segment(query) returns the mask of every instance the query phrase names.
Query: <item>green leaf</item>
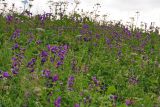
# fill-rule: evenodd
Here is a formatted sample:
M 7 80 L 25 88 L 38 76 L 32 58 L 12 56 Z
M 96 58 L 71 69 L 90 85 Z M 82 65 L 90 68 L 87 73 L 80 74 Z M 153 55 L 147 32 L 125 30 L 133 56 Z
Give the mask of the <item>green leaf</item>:
M 109 86 L 106 93 L 108 96 L 108 94 L 112 94 L 116 92 L 116 90 L 115 86 Z

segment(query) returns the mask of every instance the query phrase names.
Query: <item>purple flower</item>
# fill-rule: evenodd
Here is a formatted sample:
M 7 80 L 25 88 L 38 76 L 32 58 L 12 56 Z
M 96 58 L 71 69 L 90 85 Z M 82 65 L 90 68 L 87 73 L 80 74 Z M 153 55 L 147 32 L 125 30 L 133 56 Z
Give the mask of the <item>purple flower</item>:
M 52 47 L 50 46 L 52 45 L 47 45 L 48 50 L 50 51 Z
M 64 50 L 67 50 L 68 49 L 68 45 L 64 45 Z
M 86 43 L 88 40 L 88 39 L 89 38 L 85 37 L 83 38 Z
M 34 68 L 33 67 L 30 71 L 30 72 L 34 72 Z
M 46 58 L 44 56 L 41 60 L 41 62 L 43 65 L 46 61 Z
M 32 68 L 36 61 L 36 60 L 37 59 L 33 58 L 32 59 L 29 63 L 28 61 L 27 67 Z
M 57 68 L 63 64 L 63 62 L 62 61 L 58 61 L 56 65 Z
M 42 51 L 41 53 L 41 57 L 47 57 L 48 55 L 49 54 L 45 51 Z
M 51 49 L 52 52 L 55 53 L 57 52 L 58 48 L 57 46 L 53 46 Z
M 50 70 L 46 69 L 47 70 L 43 70 L 43 75 L 48 78 L 49 78 L 51 73 Z
M 18 59 L 16 57 L 12 57 L 12 61 L 16 61 Z
M 59 55 L 60 60 L 64 60 L 64 55 Z
M 79 104 L 75 104 L 74 107 L 80 107 L 80 105 Z
M 141 33 L 139 31 L 136 35 L 136 38 L 139 39 L 141 38 Z
M 32 62 L 35 63 L 36 61 L 36 59 L 34 58 L 32 58 Z
M 110 39 L 106 37 L 106 42 L 109 46 L 111 43 Z
M 95 76 L 93 77 L 92 78 L 92 79 L 94 83 L 94 85 L 95 83 L 97 87 L 99 84 L 99 82 Z
M 81 27 L 84 29 L 88 29 L 90 27 L 86 24 L 85 24 Z
M 68 88 L 71 89 L 73 88 L 74 80 L 74 76 L 70 76 L 68 79 Z
M 55 107 L 60 107 L 61 101 L 61 97 L 59 96 L 54 102 Z
M 8 72 L 3 72 L 3 77 L 7 78 L 11 76 L 9 74 Z
M 15 39 L 20 36 L 20 31 L 21 30 L 17 29 L 16 30 L 11 37 L 11 41 L 13 39 Z
M 18 64 L 15 60 L 12 64 L 12 67 L 16 67 Z
M 100 39 L 100 35 L 98 34 L 96 34 L 96 38 L 99 39 Z
M 7 18 L 6 19 L 8 23 L 12 22 L 13 18 L 13 16 L 9 15 L 5 17 Z
M 17 68 L 13 68 L 12 70 L 11 68 L 12 73 L 14 74 L 18 74 L 18 69 Z
M 129 106 L 133 104 L 132 100 L 128 99 L 125 101 L 125 102 L 127 106 Z
M 53 82 L 56 82 L 59 78 L 58 74 L 57 74 L 53 76 L 52 79 Z
M 16 43 L 12 48 L 13 50 L 18 48 L 20 46 Z

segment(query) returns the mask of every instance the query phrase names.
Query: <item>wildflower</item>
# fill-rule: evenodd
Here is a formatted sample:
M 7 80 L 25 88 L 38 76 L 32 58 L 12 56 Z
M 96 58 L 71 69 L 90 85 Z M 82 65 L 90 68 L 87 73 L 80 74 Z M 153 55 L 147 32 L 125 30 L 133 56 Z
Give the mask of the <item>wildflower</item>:
M 60 107 L 61 101 L 61 97 L 59 96 L 54 102 L 55 107 Z
M 30 71 L 30 72 L 34 72 L 34 68 L 33 67 Z
M 49 54 L 45 51 L 42 51 L 41 53 L 41 57 L 47 57 L 48 55 Z
M 75 104 L 74 107 L 80 107 L 80 105 L 79 104 Z
M 52 77 L 52 81 L 55 82 L 59 79 L 59 76 L 57 74 Z
M 70 90 L 71 89 L 72 90 L 74 82 L 74 76 L 70 76 L 68 79 L 68 89 Z
M 20 46 L 16 43 L 12 48 L 13 50 L 18 48 Z
M 13 39 L 15 39 L 20 36 L 20 31 L 21 30 L 17 29 L 16 30 L 11 37 L 11 41 Z
M 136 38 L 139 39 L 141 38 L 141 33 L 139 31 L 136 35 Z
M 9 24 L 13 19 L 13 16 L 9 15 L 5 17 L 7 18 L 6 19 Z
M 3 77 L 7 78 L 11 77 L 10 76 L 8 72 L 3 72 Z
M 32 62 L 35 63 L 36 61 L 36 59 L 34 58 L 32 58 Z
M 110 39 L 106 37 L 106 42 L 109 46 L 111 43 Z
M 133 101 L 129 99 L 128 98 L 125 102 L 127 106 L 129 106 L 133 104 Z
M 84 29 L 88 29 L 90 27 L 86 24 L 84 24 L 82 28 Z
M 58 49 L 58 47 L 57 46 L 53 46 L 51 49 L 52 52 L 56 54 Z
M 18 74 L 18 69 L 16 68 L 12 68 L 11 70 L 13 74 Z
M 28 62 L 27 66 L 30 70 L 30 72 L 34 72 L 34 67 L 36 60 L 35 58 L 31 58 L 33 59 L 29 62 Z
M 50 46 L 52 45 L 47 45 L 48 50 L 50 51 L 52 47 Z
M 98 86 L 99 84 L 99 82 L 95 76 L 93 77 L 92 78 L 92 79 L 95 85 Z
M 96 34 L 96 38 L 99 39 L 100 39 L 100 35 L 98 34 Z
M 47 70 L 43 70 L 43 75 L 48 78 L 49 78 L 51 73 L 50 70 L 46 69 Z
M 63 64 L 63 62 L 62 61 L 58 61 L 56 65 L 57 68 Z
M 67 50 L 68 49 L 68 45 L 64 45 L 64 50 Z
M 46 62 L 46 58 L 42 58 L 41 61 L 42 65 L 43 64 Z
M 29 63 L 28 61 L 27 67 L 32 68 L 36 61 L 36 60 L 37 59 L 33 58 L 32 59 Z

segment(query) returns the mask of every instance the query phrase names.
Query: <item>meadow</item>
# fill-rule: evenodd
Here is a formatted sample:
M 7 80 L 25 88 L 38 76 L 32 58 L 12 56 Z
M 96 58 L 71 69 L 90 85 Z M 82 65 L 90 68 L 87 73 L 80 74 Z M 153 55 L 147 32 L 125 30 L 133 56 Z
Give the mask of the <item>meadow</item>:
M 31 16 L 31 12 L 27 11 L 22 14 L 14 12 L 0 15 L 0 107 L 160 107 L 160 36 L 157 30 L 146 30 L 137 28 L 127 27 L 120 23 L 106 22 L 100 23 L 91 19 L 86 16 L 82 16 L 76 13 L 69 15 L 57 14 L 61 16 L 58 20 L 52 13 L 47 13 Z

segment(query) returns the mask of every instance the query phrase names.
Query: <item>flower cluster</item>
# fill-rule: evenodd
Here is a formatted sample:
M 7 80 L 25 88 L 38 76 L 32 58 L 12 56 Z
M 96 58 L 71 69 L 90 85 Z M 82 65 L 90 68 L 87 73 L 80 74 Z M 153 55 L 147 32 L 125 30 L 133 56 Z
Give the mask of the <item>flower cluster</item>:
M 7 78 L 11 77 L 10 76 L 8 72 L 3 72 L 3 77 Z
M 46 76 L 44 77 L 49 78 L 51 74 L 50 70 L 46 69 L 42 71 L 43 73 L 42 77 L 43 76 Z
M 42 51 L 40 55 L 41 59 L 41 63 L 42 65 L 47 61 L 48 53 L 47 51 Z
M 124 32 L 130 37 L 132 35 L 130 31 L 129 32 L 128 28 L 124 28 Z
M 20 37 L 20 29 L 16 29 L 12 36 L 11 35 L 11 40 L 16 39 L 16 38 Z
M 56 74 L 52 77 L 52 81 L 55 82 L 59 79 L 59 78 L 58 74 Z
M 80 105 L 79 104 L 75 104 L 74 107 L 80 107 Z
M 13 16 L 9 15 L 7 15 L 6 17 L 6 21 L 9 25 L 13 20 Z
M 54 54 L 54 58 L 52 57 L 50 57 L 50 61 L 53 63 L 56 57 L 56 62 L 57 60 L 56 65 L 57 68 L 62 65 L 63 65 L 64 59 L 68 51 L 68 45 L 60 46 L 53 46 L 49 45 L 47 46 L 49 51 L 50 51 Z
M 32 58 L 30 62 L 28 62 L 27 67 L 29 68 L 31 72 L 34 72 L 34 67 L 36 60 L 35 58 Z
M 54 102 L 55 107 L 60 107 L 61 103 L 61 97 L 59 96 Z
M 126 106 L 129 106 L 133 104 L 134 103 L 133 100 L 129 99 L 127 99 L 125 100 Z
M 13 57 L 12 60 L 12 65 L 11 70 L 13 74 L 18 74 L 19 68 L 20 62 L 19 64 L 19 59 L 15 57 Z
M 92 80 L 96 86 L 99 86 L 100 84 L 99 80 L 96 80 L 98 79 L 94 76 L 93 78 L 92 76 Z
M 3 78 L 9 78 L 10 76 L 8 72 L 6 71 L 4 71 L 0 70 L 0 74 L 1 74 L 3 75 L 0 75 L 0 79 L 1 78 L 5 77 Z
M 73 90 L 74 80 L 75 80 L 74 76 L 70 76 L 68 79 L 68 88 L 69 90 Z
M 19 47 L 18 43 L 15 43 L 13 47 L 12 46 L 12 50 L 18 49 Z
M 106 43 L 111 49 L 112 47 L 111 41 L 107 36 L 106 38 Z

